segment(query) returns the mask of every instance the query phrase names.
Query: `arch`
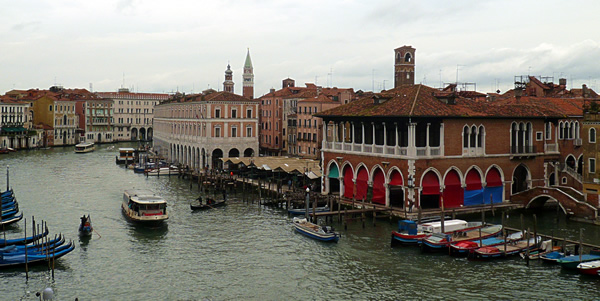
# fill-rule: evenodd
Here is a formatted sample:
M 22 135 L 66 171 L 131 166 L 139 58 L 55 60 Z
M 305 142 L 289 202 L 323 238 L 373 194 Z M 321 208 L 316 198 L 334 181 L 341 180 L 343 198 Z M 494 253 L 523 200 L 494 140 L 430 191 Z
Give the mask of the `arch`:
M 547 201 L 551 201 L 556 202 L 558 207 L 560 207 L 564 214 L 567 214 L 567 211 L 557 199 L 549 195 L 545 194 L 541 194 L 536 196 L 529 201 L 525 207 L 526 209 L 533 208 L 540 208 L 544 207 L 544 206 Z
M 466 206 L 475 205 L 479 205 L 483 204 L 483 195 L 484 189 L 483 189 L 481 173 L 477 168 L 471 167 L 468 171 L 465 177 L 465 185 L 466 183 L 464 194 L 464 205 Z
M 576 169 L 577 174 L 582 175 L 583 167 L 583 154 L 582 154 L 578 157 L 577 164 L 577 171 Z
M 97 141 L 99 144 L 102 140 L 102 136 L 101 133 L 98 133 L 97 137 Z
M 144 128 L 140 128 L 139 131 L 139 140 L 143 140 L 141 141 L 147 140 L 146 137 L 146 129 Z
M 335 160 L 330 160 L 330 161 L 327 165 L 327 174 L 329 178 L 339 178 L 340 172 L 339 174 L 339 169 L 338 165 Z
M 517 166 L 513 172 L 512 194 L 514 194 L 529 189 L 529 182 L 531 178 L 530 172 L 528 168 L 523 164 L 521 164 Z
M 368 187 L 369 175 L 369 174 L 366 167 L 364 164 L 358 167 L 358 171 L 356 177 L 356 194 L 355 198 L 358 200 L 362 200 L 365 199 L 366 201 Z
M 217 148 L 218 149 L 213 150 L 212 155 L 211 153 L 212 160 L 211 164 L 213 169 L 221 169 L 222 167 L 222 161 L 219 159 L 223 157 L 223 152 L 222 150 Z
M 403 177 L 401 172 L 400 171 L 400 170 L 395 167 L 394 168 L 390 170 L 388 178 L 389 178 L 389 185 L 402 186 L 404 181 L 403 182 Z
M 353 198 L 354 196 L 354 172 L 350 164 L 346 164 L 343 168 L 344 184 L 344 197 L 349 198 Z
M 253 149 L 251 148 L 246 148 L 248 149 L 244 150 L 244 157 L 253 157 L 254 155 L 255 154 Z
M 574 155 L 570 154 L 566 157 L 565 162 L 566 166 L 572 168 L 574 171 L 576 168 L 576 160 Z
M 588 140 L 589 143 L 596 143 L 596 129 L 592 127 L 592 128 L 589 129 Z
M 369 173 L 370 177 L 369 176 L 369 181 L 374 181 L 374 175 L 377 170 L 377 169 L 381 169 L 383 172 L 383 167 L 381 165 L 377 164 L 375 164 L 371 169 Z
M 549 176 L 548 181 L 549 179 L 549 186 L 553 186 L 557 185 L 556 179 L 556 175 L 553 171 Z
M 411 62 L 412 60 L 412 55 L 408 52 L 407 52 L 404 57 L 404 61 L 407 62 Z
M 238 149 L 234 148 L 233 148 L 229 151 L 228 156 L 229 157 L 239 157 L 240 152 L 239 151 Z
M 439 176 L 438 172 L 434 169 L 430 169 L 421 177 L 421 187 L 420 206 L 425 209 L 430 208 L 440 208 L 440 185 Z
M 491 166 L 488 170 L 486 174 L 485 179 L 486 185 L 483 192 L 483 203 L 486 204 L 495 203 L 499 203 L 503 201 L 503 193 L 504 189 L 502 173 L 497 166 Z
M 464 201 L 464 191 L 461 184 L 461 177 L 457 170 L 452 168 L 447 171 L 444 180 L 443 202 L 442 205 L 446 208 L 456 208 L 462 206 Z
M 402 174 L 397 167 L 393 167 L 389 172 L 388 178 L 389 178 L 388 188 L 389 190 L 389 201 L 391 202 L 388 204 L 392 207 L 400 207 L 404 208 L 405 204 L 404 199 L 405 199 L 403 183 L 404 185 Z
M 138 130 L 136 128 L 132 128 L 131 131 L 131 140 L 133 141 L 138 140 Z
M 383 170 L 380 168 L 376 168 L 373 173 L 373 177 L 372 175 L 373 181 L 373 193 L 372 202 L 377 204 L 381 204 L 385 205 L 386 199 L 386 190 L 384 186 L 385 180 L 385 176 Z

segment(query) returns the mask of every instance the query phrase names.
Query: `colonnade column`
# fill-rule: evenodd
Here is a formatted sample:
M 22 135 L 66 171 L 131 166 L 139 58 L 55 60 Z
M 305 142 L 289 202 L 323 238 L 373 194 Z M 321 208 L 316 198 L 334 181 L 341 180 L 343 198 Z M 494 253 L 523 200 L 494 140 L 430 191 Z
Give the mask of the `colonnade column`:
M 414 123 L 410 122 L 408 128 L 408 144 L 407 155 L 410 156 L 416 156 L 415 140 L 416 134 L 416 123 Z
M 361 148 L 361 152 L 364 152 L 365 139 L 365 135 L 364 122 L 361 122 L 362 130 L 361 135 L 362 133 Z

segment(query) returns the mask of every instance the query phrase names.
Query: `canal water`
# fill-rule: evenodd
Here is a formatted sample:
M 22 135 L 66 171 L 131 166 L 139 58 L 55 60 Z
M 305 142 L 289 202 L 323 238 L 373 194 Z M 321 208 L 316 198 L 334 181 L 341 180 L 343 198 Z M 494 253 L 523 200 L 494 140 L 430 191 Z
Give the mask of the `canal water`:
M 113 149 L 103 144 L 93 153 L 75 154 L 71 148 L 24 151 L 0 156 L 0 169 L 10 166 L 9 184 L 14 190 L 31 234 L 31 218 L 46 222 L 52 234 L 62 233 L 77 243 L 77 249 L 57 261 L 54 275 L 45 267 L 31 268 L 27 281 L 24 269 L 0 271 L 0 300 L 38 300 L 34 293 L 48 287 L 53 288 L 56 300 L 205 300 L 327 300 L 476 299 L 544 299 L 548 300 L 581 299 L 587 300 L 600 298 L 600 278 L 585 277 L 537 262 L 531 262 L 528 266 L 519 258 L 490 262 L 474 262 L 441 254 L 423 254 L 414 247 L 390 248 L 390 234 L 397 224 L 378 219 L 375 228 L 369 220 L 364 229 L 360 222 L 349 223 L 347 230 L 335 222 L 333 226 L 342 232 L 342 236 L 338 244 L 321 243 L 294 233 L 291 220 L 282 209 L 267 208 L 241 202 L 242 193 L 231 196 L 228 206 L 205 212 L 191 212 L 189 204 L 199 193 L 196 185 L 190 190 L 189 181 L 173 177 L 146 177 L 114 164 L 118 146 L 130 146 L 121 144 Z M 136 227 L 126 221 L 120 210 L 123 191 L 132 188 L 148 188 L 167 198 L 171 215 L 166 226 L 152 229 Z M 600 232 L 596 226 L 566 221 L 561 214 L 557 223 L 555 210 L 537 212 L 538 231 L 579 239 L 579 228 L 585 228 L 584 237 L 587 242 L 600 244 Z M 78 241 L 77 228 L 82 214 L 90 214 L 96 233 L 90 241 Z M 4 231 L 9 238 L 22 236 L 26 226 L 23 220 Z M 520 212 L 511 212 L 507 220 L 508 226 L 521 227 Z M 533 227 L 531 212 L 524 212 L 525 227 Z M 485 218 L 499 223 L 501 219 L 498 213 Z M 6 184 L 5 176 L 0 176 L 0 186 L 4 191 Z

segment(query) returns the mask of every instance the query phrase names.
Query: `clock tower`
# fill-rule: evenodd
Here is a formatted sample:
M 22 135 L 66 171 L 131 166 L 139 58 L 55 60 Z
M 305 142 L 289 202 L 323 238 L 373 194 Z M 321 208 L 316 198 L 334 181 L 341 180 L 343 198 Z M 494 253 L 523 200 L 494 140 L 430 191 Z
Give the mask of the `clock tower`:
M 242 96 L 252 99 L 254 98 L 253 93 L 254 83 L 254 79 L 253 68 L 249 52 L 249 48 L 248 50 L 243 70 L 243 91 Z

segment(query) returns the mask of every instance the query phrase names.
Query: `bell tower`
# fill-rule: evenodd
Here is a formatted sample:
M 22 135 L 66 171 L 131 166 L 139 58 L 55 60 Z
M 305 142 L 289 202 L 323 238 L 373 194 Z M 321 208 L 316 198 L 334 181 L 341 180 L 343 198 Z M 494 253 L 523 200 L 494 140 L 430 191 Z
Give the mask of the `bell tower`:
M 249 52 L 249 48 L 248 50 L 243 70 L 243 91 L 242 96 L 252 99 L 254 98 L 253 95 L 254 79 L 253 68 Z
M 415 59 L 415 55 L 416 49 L 410 46 L 405 45 L 394 50 L 395 51 L 394 78 L 394 88 L 399 87 L 405 85 L 414 85 Z
M 234 93 L 234 83 L 232 79 L 232 69 L 231 71 L 230 66 L 228 63 L 227 68 L 227 69 L 225 72 L 225 80 L 223 84 L 223 90 L 226 92 Z

